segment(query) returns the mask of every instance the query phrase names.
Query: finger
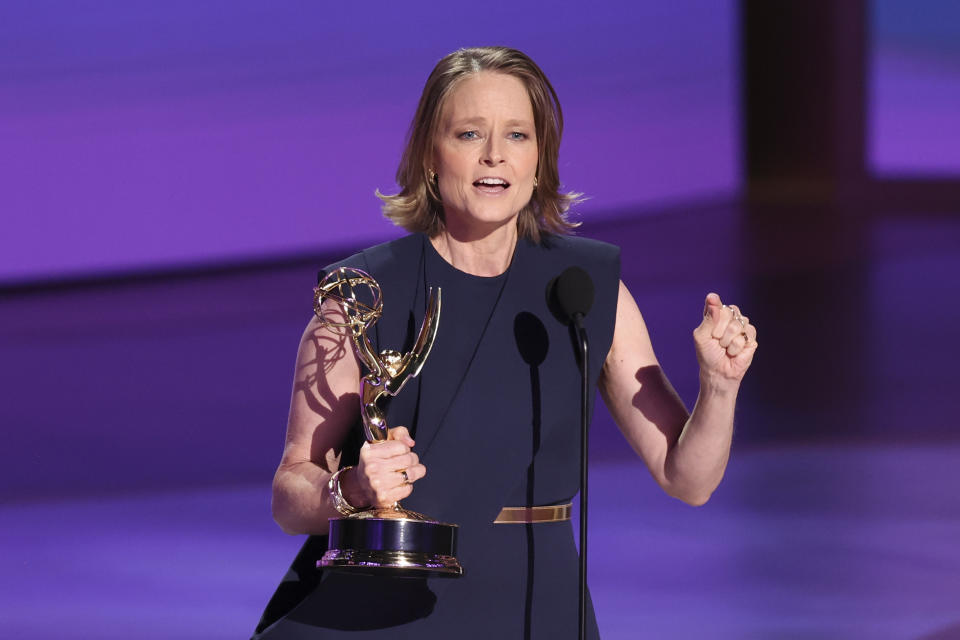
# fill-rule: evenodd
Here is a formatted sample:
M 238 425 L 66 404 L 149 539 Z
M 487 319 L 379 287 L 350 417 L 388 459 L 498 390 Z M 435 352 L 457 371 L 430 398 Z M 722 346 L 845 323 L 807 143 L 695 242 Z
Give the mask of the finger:
M 425 466 L 421 464 L 414 464 L 401 471 L 406 471 L 406 475 L 405 484 L 412 484 L 426 476 L 427 471 Z M 403 473 L 398 472 L 402 483 L 404 480 Z
M 421 474 L 421 471 L 421 465 L 411 467 L 395 471 L 394 484 L 396 486 L 407 485 L 412 484 L 425 475 L 425 467 Z
M 705 338 L 708 336 L 712 338 L 712 333 L 716 322 L 719 317 L 719 313 L 723 306 L 722 302 L 718 294 L 712 292 L 707 294 L 704 304 L 703 314 L 703 318 L 700 324 L 695 331 L 695 334 L 699 334 Z
M 722 336 L 720 336 L 719 341 L 720 346 L 726 348 L 739 336 L 745 334 L 744 327 L 735 318 L 731 318 L 727 324 Z
M 734 316 L 734 322 L 731 322 L 732 325 L 736 323 L 740 325 L 740 333 L 744 335 L 747 343 L 756 338 L 756 328 L 751 325 L 749 317 L 741 314 Z M 733 304 L 730 306 L 740 312 Z
M 397 502 L 411 495 L 413 489 L 412 482 L 404 482 L 402 476 L 399 472 L 395 472 L 389 479 L 383 479 L 375 492 L 375 505 L 383 507 L 388 507 Z M 414 475 L 413 471 L 408 471 L 408 476 L 412 479 Z
M 392 458 L 390 459 L 373 461 L 363 467 L 363 474 L 370 486 L 381 490 L 390 488 L 398 484 L 396 479 L 399 472 L 409 467 L 399 460 L 405 460 L 405 458 Z
M 362 472 L 372 486 L 376 485 L 381 488 L 392 486 L 392 479 L 403 470 L 420 466 L 419 457 L 413 452 L 407 451 L 399 455 L 381 458 L 377 457 L 366 460 L 362 466 Z M 379 445 L 374 449 L 383 449 Z
M 400 456 L 402 456 L 410 452 L 410 448 L 403 442 L 387 440 L 375 443 L 365 443 L 361 448 L 359 457 L 361 462 L 368 466 Z
M 747 342 L 746 336 L 743 334 L 738 334 L 726 347 L 726 352 L 728 356 L 734 357 L 740 353 L 746 348 Z
M 755 327 L 748 323 L 745 328 L 743 333 L 745 345 L 743 350 L 755 350 L 757 347 L 757 332 Z
M 719 295 L 715 293 L 709 292 L 706 297 L 704 307 L 704 317 L 710 315 L 711 308 L 718 307 L 722 307 L 722 301 Z
M 398 455 L 403 455 L 411 450 L 404 442 L 388 440 L 370 443 L 366 443 L 361 447 L 360 458 L 370 461 L 394 457 Z
M 388 439 L 403 442 L 408 446 L 412 448 L 415 444 L 415 440 L 411 437 L 407 428 L 403 426 L 398 426 L 388 430 Z
M 723 336 L 733 318 L 733 313 L 731 308 L 725 304 L 718 308 L 712 308 L 711 312 L 713 320 L 713 327 L 710 335 L 715 339 L 722 339 Z
M 409 468 L 419 464 L 419 457 L 414 453 L 409 451 L 409 453 L 389 459 L 387 462 L 393 466 L 392 468 L 396 471 Z

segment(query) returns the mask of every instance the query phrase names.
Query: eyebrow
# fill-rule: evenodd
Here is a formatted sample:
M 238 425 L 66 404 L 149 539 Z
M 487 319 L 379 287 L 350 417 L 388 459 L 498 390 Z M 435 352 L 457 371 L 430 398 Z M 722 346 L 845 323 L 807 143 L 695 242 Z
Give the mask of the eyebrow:
M 486 124 L 488 119 L 478 116 L 476 117 L 469 117 L 450 122 L 448 126 L 456 127 L 474 124 Z M 510 119 L 504 122 L 507 127 L 521 126 L 522 127 L 533 127 L 533 122 L 528 120 L 520 119 Z

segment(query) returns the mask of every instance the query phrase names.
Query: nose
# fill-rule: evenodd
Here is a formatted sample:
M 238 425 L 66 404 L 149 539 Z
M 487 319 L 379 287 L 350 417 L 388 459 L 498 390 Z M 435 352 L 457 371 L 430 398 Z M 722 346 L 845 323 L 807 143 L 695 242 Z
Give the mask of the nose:
M 484 148 L 484 152 L 481 159 L 482 163 L 488 166 L 494 166 L 503 162 L 502 150 L 501 146 L 502 142 L 494 136 L 490 136 Z

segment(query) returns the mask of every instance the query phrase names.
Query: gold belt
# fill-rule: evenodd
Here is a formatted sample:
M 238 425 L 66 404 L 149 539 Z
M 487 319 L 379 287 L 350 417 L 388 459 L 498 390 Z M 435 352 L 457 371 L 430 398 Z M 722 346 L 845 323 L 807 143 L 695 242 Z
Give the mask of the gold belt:
M 514 523 L 525 524 L 566 521 L 571 519 L 571 502 L 566 504 L 528 507 L 504 507 L 493 522 L 497 524 Z

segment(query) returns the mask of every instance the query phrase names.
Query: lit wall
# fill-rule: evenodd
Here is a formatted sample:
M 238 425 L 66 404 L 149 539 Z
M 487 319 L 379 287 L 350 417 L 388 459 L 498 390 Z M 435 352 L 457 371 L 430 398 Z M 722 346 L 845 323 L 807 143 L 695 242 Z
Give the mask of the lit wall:
M 235 260 L 370 243 L 400 233 L 379 217 L 375 188 L 390 192 L 399 151 L 422 84 L 437 58 L 460 46 L 506 43 L 531 53 L 555 82 L 569 123 L 560 159 L 565 185 L 592 197 L 580 210 L 583 216 L 615 216 L 640 206 L 732 194 L 737 188 L 735 2 L 692 0 L 670 3 L 558 3 L 530 5 L 496 1 L 463 7 L 422 2 L 389 3 L 111 0 L 64 2 L 34 0 L 0 7 L 0 115 L 0 282 Z
M 871 4 L 872 36 L 870 95 L 869 164 L 875 174 L 888 176 L 917 174 L 960 177 L 960 4 L 952 0 L 874 0 Z

